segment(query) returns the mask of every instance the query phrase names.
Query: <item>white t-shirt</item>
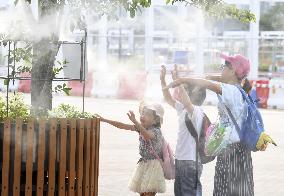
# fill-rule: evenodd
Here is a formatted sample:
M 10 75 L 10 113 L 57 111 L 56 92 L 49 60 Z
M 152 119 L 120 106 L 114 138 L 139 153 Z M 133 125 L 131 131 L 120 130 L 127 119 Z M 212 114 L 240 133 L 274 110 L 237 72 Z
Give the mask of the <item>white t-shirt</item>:
M 175 106 L 175 107 L 177 111 L 179 124 L 177 136 L 177 142 L 176 147 L 175 156 L 177 160 L 191 160 L 195 161 L 196 159 L 196 144 L 194 139 L 188 130 L 185 123 L 185 115 L 187 111 L 181 103 L 176 101 Z M 194 109 L 192 115 L 188 114 L 189 118 L 192 122 L 199 136 L 201 130 L 203 117 L 204 115 L 202 108 L 199 106 L 194 106 Z
M 224 104 L 229 108 L 236 121 L 240 128 L 241 128 L 242 122 L 247 112 L 247 108 L 245 104 L 241 93 L 239 89 L 234 85 L 227 84 L 221 83 L 222 92 L 221 99 L 223 103 Z M 239 141 L 239 136 L 236 128 L 233 122 L 224 107 L 222 107 L 222 104 L 218 103 L 218 110 L 220 118 L 220 122 L 222 126 L 226 128 L 227 130 L 231 130 L 230 139 L 232 141 Z

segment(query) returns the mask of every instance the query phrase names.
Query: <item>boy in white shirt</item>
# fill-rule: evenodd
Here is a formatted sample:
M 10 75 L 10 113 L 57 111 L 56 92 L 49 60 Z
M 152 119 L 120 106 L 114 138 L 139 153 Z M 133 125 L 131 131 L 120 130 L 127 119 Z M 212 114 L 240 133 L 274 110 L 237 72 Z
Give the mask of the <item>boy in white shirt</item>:
M 185 117 L 187 114 L 193 125 L 198 135 L 199 135 L 202 127 L 202 123 L 204 115 L 202 108 L 200 107 L 205 99 L 206 95 L 206 90 L 200 88 L 192 86 L 182 87 L 184 86 L 179 86 L 179 100 L 174 99 L 171 95 L 168 89 L 164 89 L 166 86 L 165 76 L 166 74 L 166 69 L 163 65 L 160 74 L 161 85 L 163 89 L 163 94 L 166 102 L 174 108 L 176 109 L 178 116 L 179 124 L 177 141 L 175 155 L 176 158 L 175 163 L 176 170 L 175 175 L 176 173 L 174 187 L 175 196 L 202 196 L 202 188 L 200 178 L 202 171 L 202 165 L 199 160 L 196 160 L 196 144 L 195 140 L 189 131 L 186 125 L 185 121 Z M 172 76 L 174 80 L 177 78 L 177 71 L 176 66 L 173 72 L 172 71 Z M 198 161 L 198 171 L 196 169 L 196 161 Z M 198 174 L 198 178 L 196 178 L 196 171 Z

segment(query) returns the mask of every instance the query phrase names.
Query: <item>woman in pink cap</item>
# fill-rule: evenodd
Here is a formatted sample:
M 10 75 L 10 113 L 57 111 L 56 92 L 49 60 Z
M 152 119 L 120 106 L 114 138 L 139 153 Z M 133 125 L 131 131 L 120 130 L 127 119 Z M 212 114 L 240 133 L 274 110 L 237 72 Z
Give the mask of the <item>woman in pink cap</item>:
M 250 69 L 250 63 L 248 59 L 243 56 L 238 54 L 233 56 L 228 56 L 221 53 L 221 57 L 226 61 L 222 68 L 221 76 L 213 79 L 220 82 L 213 82 L 210 80 L 198 78 L 181 78 L 176 80 L 169 84 L 167 88 L 175 87 L 184 83 L 188 83 L 208 89 L 218 94 L 222 103 L 223 104 L 218 103 L 218 110 L 220 118 L 220 124 L 228 130 L 230 130 L 230 141 L 237 141 L 221 151 L 221 152 L 217 157 L 217 161 L 215 169 L 214 186 L 213 196 L 254 196 L 253 168 L 252 164 L 251 153 L 248 149 L 239 142 L 239 137 L 235 125 L 225 111 L 224 104 L 230 109 L 239 126 L 242 124 L 246 113 L 246 106 L 241 93 L 238 88 L 249 73 Z

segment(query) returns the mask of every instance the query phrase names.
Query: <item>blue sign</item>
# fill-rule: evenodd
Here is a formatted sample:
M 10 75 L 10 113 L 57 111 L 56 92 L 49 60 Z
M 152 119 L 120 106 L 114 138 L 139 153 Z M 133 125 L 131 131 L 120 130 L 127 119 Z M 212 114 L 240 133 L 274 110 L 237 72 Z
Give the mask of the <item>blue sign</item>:
M 173 63 L 176 64 L 181 64 L 188 65 L 189 61 L 188 62 L 189 52 L 187 51 L 174 51 L 173 54 Z

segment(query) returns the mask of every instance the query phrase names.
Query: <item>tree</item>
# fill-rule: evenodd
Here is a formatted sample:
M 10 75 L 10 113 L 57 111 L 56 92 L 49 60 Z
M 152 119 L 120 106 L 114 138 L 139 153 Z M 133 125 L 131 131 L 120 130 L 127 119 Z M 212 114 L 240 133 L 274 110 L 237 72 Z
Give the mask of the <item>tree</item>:
M 59 48 L 58 44 L 50 44 L 53 43 L 57 43 L 58 39 L 58 35 L 59 27 L 58 29 L 49 36 L 32 43 L 33 50 L 31 75 L 32 79 L 31 92 L 31 101 L 35 114 L 39 114 L 40 111 L 46 111 L 52 108 L 52 87 L 53 69 L 55 58 Z M 125 0 L 68 0 L 68 3 L 73 10 L 73 14 L 78 16 L 78 20 L 76 24 L 73 24 L 83 29 L 86 28 L 84 21 L 84 15 L 89 14 L 94 14 L 98 16 L 106 15 L 112 17 L 113 17 L 119 8 L 122 7 L 128 12 L 129 12 L 131 17 L 134 17 L 136 12 L 151 5 L 151 0 L 131 0 L 133 1 Z M 219 18 L 229 17 L 232 18 L 236 18 L 241 21 L 245 22 L 254 21 L 255 19 L 254 15 L 249 10 L 240 10 L 236 8 L 236 6 L 227 4 L 222 0 L 165 0 L 167 4 L 174 4 L 178 2 L 203 9 L 211 16 Z M 48 18 L 54 21 L 54 24 L 60 24 L 61 17 L 63 12 L 63 8 L 65 4 L 66 0 L 39 0 L 39 19 L 38 23 Z M 19 0 L 15 0 L 15 4 L 17 4 Z M 25 0 L 30 3 L 31 3 L 31 0 Z
M 283 19 L 284 13 L 284 4 L 282 3 L 274 3 L 276 4 L 272 6 L 267 9 L 262 9 L 260 10 L 265 10 L 263 14 L 261 15 L 260 20 L 260 24 L 259 24 L 261 32 L 262 31 L 283 31 L 284 29 L 284 23 Z

